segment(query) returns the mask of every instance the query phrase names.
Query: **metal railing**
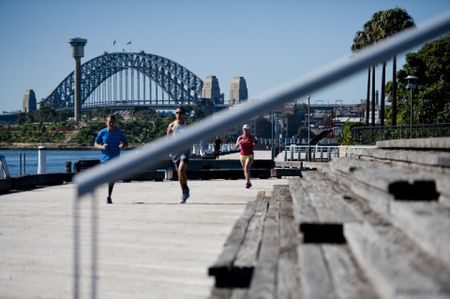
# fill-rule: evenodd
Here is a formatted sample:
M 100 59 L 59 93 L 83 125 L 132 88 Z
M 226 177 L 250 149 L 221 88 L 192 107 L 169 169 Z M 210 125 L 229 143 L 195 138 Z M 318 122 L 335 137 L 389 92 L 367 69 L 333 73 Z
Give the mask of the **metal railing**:
M 322 162 L 326 162 L 330 161 L 334 157 L 339 157 L 339 146 L 329 146 L 315 145 L 311 146 L 305 145 L 298 145 L 292 144 L 285 146 L 284 154 L 284 161 L 301 161 Z
M 449 137 L 450 135 L 450 123 L 444 123 L 442 124 L 421 124 L 413 125 L 412 128 L 408 125 L 396 126 L 371 126 L 357 127 L 352 129 L 352 139 L 355 144 L 374 144 L 378 141 L 392 139 L 396 139 L 413 138 Z
M 74 297 L 78 298 L 80 294 L 80 245 L 79 218 L 80 198 L 93 191 L 97 187 L 108 182 L 128 177 L 150 167 L 171 152 L 175 152 L 198 142 L 202 139 L 210 138 L 263 113 L 269 112 L 276 107 L 309 94 L 364 69 L 368 66 L 377 64 L 387 60 L 397 54 L 412 48 L 450 31 L 450 12 L 438 17 L 422 26 L 407 30 L 391 38 L 379 42 L 355 55 L 343 59 L 333 64 L 266 93 L 254 100 L 241 105 L 240 109 L 227 110 L 215 114 L 192 125 L 176 138 L 163 137 L 143 147 L 136 151 L 77 175 L 74 179 L 76 186 L 77 198 L 74 202 Z M 97 298 L 97 227 L 96 200 L 92 200 L 92 240 L 91 257 L 92 261 L 91 274 L 91 298 Z

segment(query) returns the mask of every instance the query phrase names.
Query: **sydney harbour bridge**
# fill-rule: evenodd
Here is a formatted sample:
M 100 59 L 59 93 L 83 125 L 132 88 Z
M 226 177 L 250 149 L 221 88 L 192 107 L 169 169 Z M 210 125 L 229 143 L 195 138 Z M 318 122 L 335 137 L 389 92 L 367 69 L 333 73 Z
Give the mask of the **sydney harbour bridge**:
M 121 52 L 111 53 L 106 53 L 90 60 L 81 65 L 81 83 L 80 94 L 81 110 L 87 110 L 96 108 L 129 109 L 139 107 L 150 107 L 154 109 L 172 109 L 179 105 L 216 105 L 223 104 L 223 98 L 209 97 L 209 103 L 205 103 L 206 99 L 202 98 L 203 80 L 185 67 L 167 58 L 142 51 L 138 53 Z M 74 72 L 72 72 L 54 89 L 49 96 L 40 102 L 40 106 L 48 105 L 57 111 L 74 110 L 74 97 L 75 83 Z

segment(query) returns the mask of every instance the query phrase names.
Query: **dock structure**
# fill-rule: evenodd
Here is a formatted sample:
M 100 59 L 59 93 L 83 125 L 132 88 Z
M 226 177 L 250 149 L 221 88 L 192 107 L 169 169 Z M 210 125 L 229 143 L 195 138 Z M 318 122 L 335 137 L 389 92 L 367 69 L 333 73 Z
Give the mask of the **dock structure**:
M 344 157 L 336 158 L 330 162 L 310 163 L 308 169 L 288 178 L 254 179 L 252 189 L 244 189 L 244 180 L 190 180 L 191 197 L 186 205 L 179 205 L 180 189 L 177 181 L 136 181 L 116 184 L 113 196 L 114 205 L 106 205 L 106 186 L 82 198 L 78 216 L 80 243 L 75 249 L 73 240 L 74 222 L 74 186 L 69 184 L 30 191 L 5 194 L 0 197 L 0 269 L 0 292 L 7 298 L 27 298 L 34 297 L 57 298 L 74 297 L 74 252 L 79 255 L 79 283 L 76 296 L 82 298 L 128 298 L 450 298 L 450 188 L 450 138 L 381 142 L 376 148 L 348 149 Z M 96 234 L 92 234 L 92 218 L 97 219 Z M 92 255 L 92 243 L 99 245 Z M 262 152 L 258 158 L 266 158 Z

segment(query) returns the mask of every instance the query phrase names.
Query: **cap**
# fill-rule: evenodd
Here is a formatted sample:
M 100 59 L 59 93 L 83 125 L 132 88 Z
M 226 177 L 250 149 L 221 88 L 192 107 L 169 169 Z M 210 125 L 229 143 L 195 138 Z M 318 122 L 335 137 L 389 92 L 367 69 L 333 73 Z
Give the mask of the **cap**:
M 248 124 L 244 124 L 243 127 L 243 129 L 250 129 L 250 128 Z

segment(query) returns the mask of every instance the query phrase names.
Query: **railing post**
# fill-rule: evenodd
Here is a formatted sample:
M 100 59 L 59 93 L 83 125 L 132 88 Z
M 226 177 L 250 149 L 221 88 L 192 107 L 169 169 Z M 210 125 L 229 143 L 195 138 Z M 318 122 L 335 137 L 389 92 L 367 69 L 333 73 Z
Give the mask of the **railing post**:
M 23 153 L 23 174 L 26 175 L 26 153 Z
M 23 164 L 23 153 L 19 153 L 19 175 L 20 177 L 23 173 L 22 174 Z
M 291 158 L 290 159 L 292 162 L 294 159 L 294 151 L 296 148 L 296 146 L 291 144 L 290 147 Z
M 46 171 L 46 154 L 47 154 L 45 146 L 39 146 L 38 149 L 38 165 L 37 174 L 44 174 Z

